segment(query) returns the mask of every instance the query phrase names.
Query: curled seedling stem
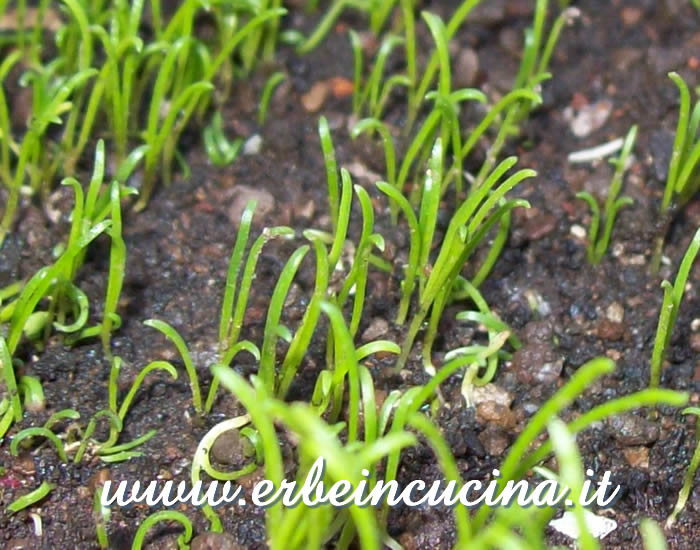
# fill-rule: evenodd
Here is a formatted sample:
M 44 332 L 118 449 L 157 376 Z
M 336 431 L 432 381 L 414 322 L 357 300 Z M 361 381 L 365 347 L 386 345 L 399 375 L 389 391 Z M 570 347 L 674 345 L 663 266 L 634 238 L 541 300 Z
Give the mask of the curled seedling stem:
M 18 455 L 20 442 L 25 439 L 38 436 L 46 438 L 53 444 L 60 459 L 64 463 L 68 462 L 67 456 L 62 441 L 50 430 L 43 427 L 31 427 L 23 430 L 16 434 L 12 440 L 10 447 L 11 454 L 14 456 Z
M 154 512 L 145 519 L 136 532 L 132 545 L 132 550 L 141 550 L 145 538 L 148 531 L 156 524 L 160 522 L 173 521 L 180 523 L 184 528 L 184 533 L 179 536 L 177 540 L 179 550 L 189 550 L 189 542 L 192 538 L 193 530 L 192 524 L 188 518 L 183 513 L 172 510 Z
M 16 513 L 35 504 L 45 498 L 57 485 L 46 481 L 43 481 L 39 487 L 28 493 L 18 498 L 7 506 L 10 513 Z
M 166 322 L 154 319 L 144 321 L 144 325 L 156 329 L 166 336 L 176 347 L 183 361 L 189 380 L 192 393 L 193 403 L 196 413 L 202 415 L 204 411 L 202 404 L 201 394 L 197 372 L 192 360 L 188 349 L 184 341 L 178 332 L 170 325 Z

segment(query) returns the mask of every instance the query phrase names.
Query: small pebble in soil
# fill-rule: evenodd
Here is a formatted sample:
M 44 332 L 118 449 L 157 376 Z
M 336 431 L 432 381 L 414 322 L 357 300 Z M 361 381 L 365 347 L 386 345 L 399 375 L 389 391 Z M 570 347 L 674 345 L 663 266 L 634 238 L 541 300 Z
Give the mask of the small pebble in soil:
M 696 333 L 692 333 L 689 339 L 690 341 L 690 348 L 697 353 L 700 353 L 700 332 L 694 332 Z
M 459 88 L 465 88 L 473 86 L 476 82 L 479 70 L 479 59 L 477 54 L 472 48 L 463 48 L 458 54 L 455 67 L 454 78 L 455 85 Z
M 633 447 L 629 447 L 622 450 L 626 460 L 631 467 L 641 469 L 647 469 L 649 466 L 649 448 L 644 446 L 637 446 Z
M 613 110 L 613 105 L 610 100 L 604 99 L 592 104 L 585 105 L 576 113 L 572 107 L 568 107 L 563 111 L 564 118 L 569 124 L 572 133 L 577 137 L 582 138 L 603 127 Z
M 258 155 L 261 149 L 263 141 L 259 134 L 254 134 L 244 143 L 242 151 L 244 155 Z
M 624 307 L 618 302 L 613 302 L 607 307 L 606 312 L 606 316 L 609 321 L 616 323 L 622 323 L 624 319 Z
M 531 321 L 525 328 L 523 336 L 526 344 L 514 353 L 512 360 L 512 367 L 520 382 L 528 384 L 538 383 L 543 384 L 552 384 L 560 377 L 563 366 L 563 358 L 554 350 L 552 326 L 550 322 L 545 320 Z
M 494 425 L 488 425 L 479 435 L 479 439 L 485 450 L 490 456 L 497 457 L 502 456 L 509 444 L 509 439 L 505 431 Z
M 570 233 L 575 237 L 580 240 L 585 240 L 586 238 L 587 233 L 585 228 L 580 225 L 576 224 L 573 224 L 570 229 Z
M 330 87 L 327 81 L 320 81 L 313 84 L 313 85 L 309 91 L 301 97 L 302 104 L 305 110 L 312 113 L 319 111 L 325 102 L 330 92 Z
M 660 429 L 658 425 L 642 417 L 629 413 L 611 417 L 607 422 L 613 436 L 621 445 L 628 446 L 634 446 L 647 445 L 657 440 L 660 434 Z
M 362 334 L 361 341 L 368 342 L 373 341 L 378 339 L 385 338 L 389 330 L 389 324 L 384 318 L 374 318 Z
M 228 216 L 232 224 L 237 228 L 240 222 L 240 218 L 250 200 L 256 200 L 257 204 L 254 216 L 255 220 L 259 221 L 275 209 L 276 203 L 274 196 L 264 189 L 251 187 L 243 185 L 236 185 L 231 192 L 233 200 L 228 210 Z
M 239 468 L 245 465 L 248 456 L 250 456 L 251 446 L 247 439 L 241 437 L 237 430 L 229 430 L 220 435 L 215 441 L 210 451 L 213 459 L 222 464 L 231 465 Z
M 246 550 L 245 547 L 238 544 L 232 535 L 225 533 L 208 532 L 197 536 L 193 539 L 190 546 L 191 550 Z
M 624 336 L 625 332 L 625 328 L 623 324 L 618 322 L 614 322 L 607 319 L 601 319 L 597 325 L 597 334 L 600 339 L 610 341 L 620 341 Z
M 506 429 L 512 428 L 515 424 L 516 420 L 514 413 L 510 408 L 513 398 L 511 394 L 495 384 L 487 384 L 484 386 L 477 386 L 472 389 L 472 398 L 476 408 L 477 418 L 482 425 L 487 425 L 494 424 Z

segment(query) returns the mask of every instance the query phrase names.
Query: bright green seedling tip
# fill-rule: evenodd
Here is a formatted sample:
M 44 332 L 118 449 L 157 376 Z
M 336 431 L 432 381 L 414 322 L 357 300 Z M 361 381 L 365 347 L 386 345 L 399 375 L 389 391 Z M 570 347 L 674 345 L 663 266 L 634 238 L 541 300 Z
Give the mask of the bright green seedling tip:
M 658 388 L 661 378 L 661 372 L 667 349 L 670 342 L 676 318 L 685 290 L 685 286 L 696 258 L 700 250 L 700 228 L 698 228 L 684 256 L 673 285 L 668 281 L 663 281 L 662 286 L 664 293 L 652 354 L 650 372 L 650 388 Z
M 610 162 L 615 166 L 615 170 L 608 193 L 604 208 L 605 218 L 605 223 L 602 235 L 599 238 L 600 216 L 600 210 L 596 199 L 589 193 L 584 191 L 577 193 L 576 197 L 587 202 L 591 210 L 592 216 L 588 239 L 587 254 L 589 262 L 595 265 L 600 263 L 606 252 L 611 236 L 614 224 L 618 211 L 623 207 L 633 203 L 632 199 L 625 196 L 618 198 L 622 185 L 628 159 L 634 145 L 637 133 L 637 126 L 633 126 L 629 131 L 624 141 L 621 154 Z
M 41 485 L 36 489 L 18 498 L 10 504 L 8 506 L 8 511 L 13 514 L 29 507 L 37 503 L 46 497 L 57 485 L 46 481 L 43 481 Z
M 177 331 L 170 325 L 162 320 L 151 319 L 144 322 L 144 325 L 159 331 L 167 337 L 176 347 L 183 361 L 190 383 L 195 411 L 200 415 L 204 413 L 199 382 L 197 372 L 187 347 L 183 339 Z
M 682 413 L 687 415 L 692 414 L 696 416 L 696 447 L 685 475 L 683 485 L 679 493 L 677 501 L 671 514 L 666 521 L 666 528 L 670 528 L 674 523 L 678 515 L 682 512 L 685 507 L 692 488 L 695 477 L 695 473 L 700 465 L 700 408 L 696 407 L 688 407 Z
M 644 550 L 667 550 L 667 544 L 663 532 L 657 523 L 650 519 L 646 518 L 641 521 L 640 528 L 644 545 Z M 700 4 L 698 4 L 698 8 L 700 9 Z

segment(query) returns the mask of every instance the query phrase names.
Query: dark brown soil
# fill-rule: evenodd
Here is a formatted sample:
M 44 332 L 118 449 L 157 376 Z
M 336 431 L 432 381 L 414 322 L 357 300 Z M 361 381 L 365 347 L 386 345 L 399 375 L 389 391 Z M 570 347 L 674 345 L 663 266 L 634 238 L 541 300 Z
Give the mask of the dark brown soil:
M 533 208 L 516 213 L 508 245 L 481 290 L 491 307 L 521 335 L 550 330 L 559 344 L 546 351 L 564 366 L 553 381 L 522 383 L 539 366 L 517 361 L 502 366 L 493 382 L 514 396 L 511 416 L 491 422 L 464 406 L 458 376 L 443 385 L 444 406 L 437 418 L 466 479 L 486 479 L 504 456 L 489 453 L 498 437 L 511 443 L 529 417 L 584 361 L 603 354 L 617 360 L 617 371 L 587 390 L 564 415 L 571 418 L 599 403 L 642 389 L 648 383 L 649 363 L 661 300 L 660 277 L 672 277 L 692 234 L 700 224 L 700 199 L 693 200 L 671 225 L 664 251 L 670 261 L 655 278 L 648 271 L 657 227 L 656 221 L 677 113 L 677 90 L 665 73 L 676 69 L 693 88 L 699 85 L 700 30 L 698 14 L 682 0 L 587 0 L 575 3 L 584 13 L 572 28 L 566 29 L 552 61 L 553 79 L 544 86 L 544 105 L 534 112 L 521 138 L 509 144 L 507 152 L 519 155 L 521 167 L 533 167 L 540 175 L 517 188 L 514 194 L 529 199 Z M 256 233 L 264 225 L 291 225 L 300 235 L 296 242 L 266 244 L 258 268 L 242 336 L 260 343 L 269 294 L 289 254 L 302 241 L 301 229 L 328 227 L 325 175 L 316 127 L 320 113 L 329 118 L 340 163 L 353 168 L 355 182 L 366 186 L 378 208 L 375 230 L 387 238 L 387 259 L 393 262 L 408 252 L 404 229 L 392 227 L 382 197 L 374 190 L 371 173 L 383 173 L 382 150 L 367 141 L 351 142 L 348 137 L 350 98 L 329 98 L 318 113 L 306 112 L 300 99 L 316 82 L 339 76 L 352 79 L 352 57 L 343 24 L 318 49 L 302 58 L 284 49 L 278 65 L 289 77 L 273 98 L 269 120 L 262 129 L 255 126 L 255 107 L 265 79 L 264 71 L 239 86 L 223 112 L 230 135 L 262 135 L 260 154 L 244 155 L 228 168 L 212 167 L 193 133 L 187 158 L 193 174 L 157 192 L 146 212 L 129 215 L 125 227 L 128 254 L 127 279 L 122 295 L 123 326 L 113 339 L 114 351 L 125 360 L 120 384 L 126 390 L 138 371 L 151 360 L 166 358 L 183 367 L 170 342 L 141 322 L 152 317 L 175 325 L 190 347 L 206 389 L 209 383 L 208 367 L 216 352 L 218 314 L 228 260 L 246 188 L 270 193 L 275 207 L 255 221 Z M 578 437 L 585 464 L 599 474 L 610 469 L 625 493 L 610 511 L 602 512 L 618 521 L 618 528 L 603 541 L 606 549 L 641 547 L 637 526 L 644 516 L 664 521 L 672 509 L 694 446 L 694 423 L 675 410 L 662 408 L 657 430 L 641 429 L 637 440 L 620 438 L 620 426 L 603 423 Z M 13 459 L 7 440 L 0 450 L 0 463 L 8 469 L 0 478 L 0 544 L 10 548 L 97 548 L 92 511 L 91 481 L 104 466 L 97 458 L 77 466 L 61 464 L 53 449 L 46 445 Z M 156 428 L 159 433 L 143 446 L 144 457 L 108 467 L 111 479 L 188 479 L 192 454 L 205 431 L 222 418 L 242 412 L 234 399 L 223 393 L 203 426 L 194 421 L 189 387 L 183 369 L 176 383 L 160 373 L 150 376 L 126 419 L 123 442 Z M 106 405 L 109 367 L 97 342 L 68 349 L 54 339 L 41 354 L 27 345 L 18 351 L 26 372 L 41 378 L 49 407 L 43 413 L 29 414 L 11 432 L 42 423 L 51 412 L 70 407 L 79 411 L 84 421 Z M 624 190 L 635 202 L 620 213 L 606 259 L 597 268 L 586 263 L 585 244 L 571 233 L 572 224 L 589 225 L 588 209 L 573 196 L 582 189 L 604 192 L 612 175 L 608 164 L 571 166 L 566 154 L 623 136 L 632 124 L 639 124 L 639 136 Z M 472 47 L 480 58 L 479 84 L 492 91 L 503 91 L 515 76 L 518 60 L 510 45 L 530 21 L 532 1 L 507 0 L 495 17 L 466 25 L 453 42 L 456 49 Z M 61 189 L 55 198 L 64 215 L 54 226 L 37 205 L 24 204 L 17 228 L 0 252 L 0 287 L 49 263 L 52 247 L 67 235 L 71 193 Z M 700 269 L 696 266 L 689 280 L 662 378 L 663 387 L 689 391 L 694 404 L 700 397 L 700 349 L 691 343 L 691 321 L 700 316 Z M 450 548 L 454 542 L 451 511 L 439 509 L 395 509 L 390 516 L 389 533 L 410 548 Z M 392 324 L 398 304 L 399 278 L 372 271 L 362 333 L 375 317 L 390 322 L 389 338 L 400 340 L 402 330 Z M 263 511 L 235 506 L 221 514 L 226 529 L 247 549 L 265 548 Z M 665 533 L 671 549 L 692 550 L 700 539 L 700 488 L 696 488 L 675 526 Z M 78 279 L 96 309 L 102 303 L 109 257 L 107 240 L 96 243 Z M 8 516 L 6 506 L 45 479 L 58 485 L 40 506 L 44 537 L 34 538 L 32 520 L 26 512 Z M 604 125 L 583 138 L 573 136 L 565 109 L 610 100 L 613 110 Z M 143 505 L 113 510 L 109 528 L 112 549 L 129 549 L 135 529 L 151 511 Z M 434 351 L 438 366 L 445 352 L 471 340 L 475 329 L 453 321 L 462 303 L 447 310 Z M 436 479 L 441 475 L 427 446 L 405 453 L 399 479 Z M 402 377 L 390 374 L 389 364 L 372 364 L 376 387 L 383 392 L 426 380 L 419 362 L 414 356 Z M 292 399 L 308 399 L 323 356 L 323 342 L 315 341 L 291 391 Z M 313 287 L 314 265 L 309 256 L 296 279 L 297 302 L 285 310 L 285 317 L 294 323 Z M 152 531 L 147 548 L 172 548 L 178 529 Z M 389 121 L 401 126 L 404 102 L 399 97 L 389 110 Z M 426 2 L 426 8 L 446 16 L 458 2 Z M 289 17 L 290 24 L 307 29 L 314 23 L 299 10 Z M 199 533 L 208 527 L 202 513 L 186 509 Z M 256 368 L 242 353 L 237 369 L 247 374 Z M 609 320 L 610 308 L 624 311 L 624 321 Z M 465 123 L 473 123 L 477 115 L 467 109 Z M 623 421 L 636 428 L 643 422 L 628 417 Z M 540 306 L 534 315 L 528 304 L 534 298 Z M 349 15 L 344 24 L 364 25 Z M 476 157 L 466 169 L 479 168 Z

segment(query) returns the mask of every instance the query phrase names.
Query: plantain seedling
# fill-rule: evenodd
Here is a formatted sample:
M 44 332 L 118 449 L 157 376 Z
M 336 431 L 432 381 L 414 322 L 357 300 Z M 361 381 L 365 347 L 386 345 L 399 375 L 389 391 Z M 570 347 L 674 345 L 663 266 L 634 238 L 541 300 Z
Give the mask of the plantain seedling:
M 44 499 L 57 485 L 46 481 L 43 481 L 39 487 L 18 498 L 8 505 L 8 510 L 12 515 L 37 503 Z
M 353 112 L 356 116 L 360 116 L 365 108 L 370 118 L 380 119 L 384 108 L 393 89 L 398 85 L 406 87 L 410 85 L 409 76 L 398 74 L 392 75 L 383 82 L 384 71 L 388 59 L 393 50 L 404 42 L 403 38 L 390 34 L 384 38 L 377 52 L 372 70 L 363 86 L 361 80 L 363 61 L 363 52 L 360 38 L 354 31 L 350 31 L 350 36 L 354 59 L 354 74 Z
M 655 253 L 652 262 L 652 271 L 657 272 L 660 264 L 663 248 L 663 244 L 672 213 L 672 206 L 682 208 L 700 189 L 700 173 L 698 169 L 700 165 L 700 100 L 696 102 L 691 112 L 691 106 L 690 93 L 687 85 L 679 74 L 672 72 L 668 75 L 678 88 L 680 93 L 680 106 L 678 122 L 662 201 L 660 209 L 660 216 L 666 228 L 663 234 L 657 240 Z
M 693 413 L 696 417 L 696 440 L 697 444 L 684 478 L 683 485 L 679 493 L 676 503 L 672 512 L 666 521 L 665 525 L 667 529 L 671 528 L 677 517 L 684 509 L 693 486 L 696 471 L 700 465 L 700 408 L 696 407 L 690 407 L 683 410 L 683 414 L 689 415 Z
M 131 546 L 132 550 L 142 550 L 146 536 L 149 530 L 156 524 L 162 522 L 176 522 L 184 527 L 184 532 L 178 537 L 177 542 L 178 546 L 181 550 L 189 548 L 189 541 L 192 539 L 193 529 L 191 521 L 181 512 L 173 510 L 165 510 L 152 513 L 141 524 L 137 530 Z
M 664 280 L 661 285 L 664 293 L 651 359 L 649 388 L 655 388 L 659 386 L 663 364 L 668 346 L 670 342 L 679 307 L 682 301 L 686 283 L 696 257 L 700 251 L 700 227 L 696 232 L 684 256 L 673 285 L 668 281 Z
M 30 172 L 30 187 L 34 193 L 39 189 L 44 180 L 41 167 L 46 164 L 46 151 L 42 146 L 49 124 L 61 122 L 61 116 L 72 108 L 72 104 L 69 100 L 70 96 L 97 73 L 93 68 L 79 72 L 66 80 L 59 80 L 49 85 L 49 76 L 33 73 L 23 80 L 33 82 L 33 96 L 34 100 L 33 115 L 28 128 L 20 144 L 15 165 L 15 172 L 9 187 L 9 194 L 0 225 L 0 246 L 11 227 L 19 200 L 20 188 L 24 185 L 26 173 Z
M 331 5 L 326 13 L 311 34 L 300 42 L 297 47 L 297 52 L 301 54 L 308 53 L 317 47 L 332 28 L 337 20 L 343 12 L 348 8 L 364 12 L 368 12 L 371 6 L 371 0 L 336 0 Z
M 262 359 L 260 352 L 253 343 L 246 340 L 238 341 L 257 263 L 263 247 L 270 240 L 276 238 L 288 238 L 294 235 L 294 231 L 287 227 L 265 228 L 250 248 L 247 259 L 243 262 L 256 203 L 252 200 L 243 212 L 236 239 L 229 263 L 219 323 L 218 363 L 228 365 L 240 351 L 248 351 L 258 360 Z M 200 386 L 196 369 L 184 340 L 174 328 L 163 321 L 152 319 L 143 324 L 161 332 L 175 345 L 183 361 L 189 377 L 195 411 L 199 416 L 210 411 L 215 399 L 219 380 L 213 378 L 206 401 L 202 402 Z M 273 352 L 272 343 L 278 333 L 275 325 L 267 337 L 266 365 L 268 369 Z M 279 315 L 287 290 L 281 287 L 271 311 L 273 318 Z M 298 265 L 293 265 L 301 259 L 297 257 L 290 270 L 295 272 Z
M 559 15 L 553 24 L 547 37 L 545 31 L 545 25 L 549 0 L 536 0 L 533 25 L 525 31 L 524 48 L 522 59 L 514 85 L 514 89 L 524 89 L 533 92 L 537 92 L 542 82 L 552 77 L 547 71 L 551 58 L 564 26 L 569 25 L 580 15 L 579 9 L 573 7 L 564 9 Z M 476 179 L 476 185 L 480 185 L 488 175 L 497 162 L 500 152 L 509 136 L 519 133 L 520 126 L 528 117 L 531 112 L 541 101 L 524 98 L 509 106 L 487 153 L 486 159 Z
M 270 101 L 275 90 L 285 79 L 285 73 L 281 72 L 274 72 L 267 80 L 262 92 L 258 110 L 257 122 L 259 126 L 263 126 L 266 120 Z
M 0 403 L 0 438 L 4 437 L 13 422 L 19 422 L 22 418 L 22 406 L 12 361 L 12 356 L 8 348 L 5 338 L 0 333 L 0 363 L 4 388 L 4 394 Z
M 482 386 L 491 382 L 495 375 L 500 360 L 508 360 L 512 357 L 503 348 L 507 341 L 514 350 L 521 348 L 521 343 L 511 328 L 492 312 L 475 285 L 462 278 L 458 278 L 452 300 L 468 298 L 476 305 L 478 311 L 463 311 L 456 315 L 457 321 L 468 321 L 478 323 L 486 328 L 488 335 L 488 353 L 484 360 L 469 365 L 463 379 L 461 392 L 467 404 L 472 405 L 472 385 Z M 445 355 L 445 359 L 449 360 L 460 355 L 473 353 L 481 348 L 472 345 L 454 349 Z M 479 375 L 480 368 L 485 368 L 484 372 Z M 434 371 L 429 372 L 434 375 Z
M 596 199 L 589 193 L 584 191 L 576 194 L 577 198 L 586 201 L 591 209 L 592 217 L 589 232 L 589 243 L 587 247 L 587 254 L 589 262 L 595 265 L 600 263 L 606 252 L 609 243 L 617 213 L 623 206 L 633 204 L 632 198 L 624 196 L 618 199 L 622 184 L 628 158 L 633 148 L 637 133 L 637 126 L 635 125 L 629 131 L 626 137 L 620 155 L 610 161 L 615 167 L 615 172 L 613 176 L 604 207 L 605 217 L 605 224 L 602 234 L 598 235 L 600 223 L 600 210 Z
M 58 455 L 62 462 L 67 463 L 68 459 L 66 453 L 63 443 L 51 430 L 44 427 L 31 427 L 23 430 L 16 434 L 11 441 L 10 450 L 11 454 L 16 457 L 19 453 L 19 445 L 23 440 L 35 437 L 42 437 L 51 442 L 55 448 Z
M 211 162 L 217 166 L 226 166 L 232 164 L 236 159 L 243 144 L 243 138 L 237 138 L 231 142 L 225 135 L 223 128 L 223 120 L 220 112 L 215 112 L 209 125 L 204 129 L 203 136 L 204 148 Z
M 650 519 L 646 518 L 641 521 L 640 528 L 645 550 L 667 550 L 667 544 L 663 532 L 656 522 Z
M 109 541 L 107 528 L 111 515 L 111 511 L 109 507 L 102 504 L 102 497 L 103 487 L 96 487 L 93 503 L 93 518 L 95 522 L 96 535 L 98 540 L 98 544 L 101 550 L 109 550 Z
M 110 432 L 107 440 L 101 443 L 93 442 L 91 446 L 94 453 L 100 456 L 101 460 L 108 463 L 126 460 L 143 454 L 132 450 L 150 439 L 157 433 L 154 429 L 130 442 L 118 445 L 116 444 L 122 430 L 126 415 L 138 390 L 149 373 L 155 370 L 164 370 L 175 380 L 178 376 L 174 367 L 166 361 L 154 361 L 145 366 L 136 377 L 130 389 L 119 406 L 118 401 L 118 379 L 122 362 L 121 358 L 114 357 L 111 365 L 108 390 L 108 408 L 96 412 L 90 420 L 82 436 L 82 440 L 73 460 L 75 464 L 80 463 L 90 443 L 90 438 L 95 430 L 97 421 L 102 417 L 106 417 L 110 425 Z
M 407 134 L 411 131 L 427 93 L 431 88 L 437 72 L 442 66 L 444 69 L 444 55 L 436 48 L 431 53 L 421 79 L 417 80 L 417 69 L 412 79 L 414 83 L 409 97 L 407 119 L 405 130 Z M 439 43 L 448 43 L 462 25 L 469 14 L 482 0 L 464 0 L 454 12 L 450 19 L 444 26 L 444 31 L 440 31 Z M 407 65 L 409 69 L 409 77 L 414 69 L 411 67 L 417 67 L 415 40 L 415 31 L 407 36 L 406 45 Z
M 451 219 L 439 250 L 437 258 L 430 268 L 420 267 L 425 270 L 425 281 L 420 287 L 418 306 L 409 327 L 396 368 L 403 368 L 419 331 L 430 312 L 429 327 L 424 339 L 423 356 L 424 365 L 429 368 L 431 364 L 431 346 L 435 336 L 438 322 L 447 303 L 450 298 L 461 269 L 492 226 L 496 224 L 508 211 L 520 206 L 529 206 L 526 201 L 519 200 L 501 201 L 506 193 L 525 179 L 534 176 L 535 172 L 531 170 L 520 170 L 500 183 L 505 174 L 518 162 L 514 156 L 501 162 L 481 187 L 477 188 L 459 207 Z M 426 210 L 425 227 L 434 226 L 437 212 L 434 207 Z M 430 242 L 422 237 L 423 242 Z
M 252 423 L 258 431 L 266 476 L 277 488 L 283 476 L 281 445 L 274 424 L 281 423 L 294 433 L 300 455 L 299 466 L 296 477 L 299 482 L 305 478 L 316 458 L 323 455 L 326 465 L 324 483 L 334 483 L 341 479 L 348 480 L 355 488 L 362 479 L 374 486 L 378 470 L 377 463 L 386 455 L 415 442 L 414 436 L 404 431 L 386 435 L 377 434 L 376 404 L 370 377 L 363 386 L 363 405 L 358 404 L 356 411 L 350 414 L 356 418 L 361 406 L 367 405 L 365 420 L 368 429 L 365 442 L 355 439 L 354 443 L 342 444 L 337 433 L 343 424 L 326 424 L 308 404 L 300 403 L 288 404 L 272 398 L 265 391 L 260 381 L 254 378 L 252 386 L 231 369 L 219 365 L 213 369 L 224 385 L 236 396 L 247 410 Z M 326 507 L 309 507 L 304 504 L 289 508 L 281 508 L 279 501 L 266 509 L 266 524 L 270 547 L 274 549 L 289 548 L 319 548 L 338 536 L 340 547 L 348 547 L 356 537 L 363 548 L 380 549 L 382 541 L 376 515 L 368 508 L 351 505 L 345 511 Z M 339 311 L 334 318 L 344 324 Z M 368 474 L 361 474 L 361 469 L 366 469 Z

